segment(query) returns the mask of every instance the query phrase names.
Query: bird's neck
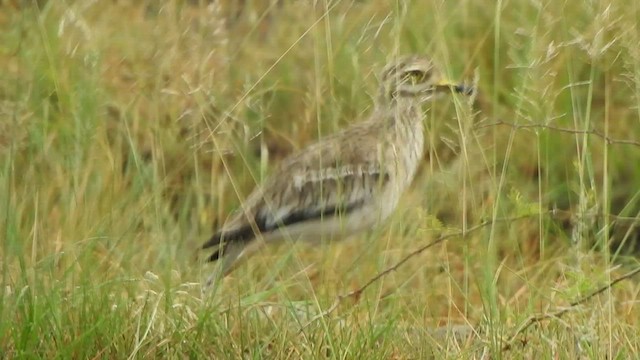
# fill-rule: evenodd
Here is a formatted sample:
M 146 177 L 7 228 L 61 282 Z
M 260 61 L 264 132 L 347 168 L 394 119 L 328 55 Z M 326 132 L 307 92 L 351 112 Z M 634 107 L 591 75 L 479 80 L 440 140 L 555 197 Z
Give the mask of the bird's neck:
M 416 151 L 421 149 L 424 141 L 423 136 L 423 126 L 424 114 L 421 102 L 414 98 L 394 98 L 383 105 L 377 102 L 376 111 L 378 114 L 375 118 L 383 120 L 385 124 L 384 127 L 386 132 L 394 139 L 393 142 L 403 147 L 411 148 Z
M 399 177 L 400 181 L 397 186 L 404 188 L 410 184 L 415 174 L 423 154 L 424 142 L 423 120 L 424 118 L 421 103 L 415 99 L 401 98 L 388 104 L 384 109 L 380 108 L 378 109 L 383 112 L 382 117 L 386 120 L 385 129 L 386 133 L 391 136 L 387 138 L 393 150 L 395 159 L 403 170 Z
M 380 91 L 377 98 L 375 102 L 377 107 L 390 109 L 391 108 L 401 108 L 420 107 L 421 101 L 420 97 L 416 96 L 403 96 L 399 94 L 395 93 L 391 93 L 386 91 Z
M 418 99 L 412 98 L 395 97 L 397 98 L 386 99 L 383 101 L 376 102 L 376 111 L 380 113 L 384 113 L 386 118 L 393 123 L 394 126 L 413 127 L 417 125 L 422 126 L 422 108 L 421 103 Z

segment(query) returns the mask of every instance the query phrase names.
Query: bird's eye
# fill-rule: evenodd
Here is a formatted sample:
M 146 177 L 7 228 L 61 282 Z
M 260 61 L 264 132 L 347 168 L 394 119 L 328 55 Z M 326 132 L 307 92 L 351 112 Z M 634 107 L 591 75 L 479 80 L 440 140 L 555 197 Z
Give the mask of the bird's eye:
M 427 73 L 419 70 L 412 70 L 406 72 L 405 78 L 414 85 L 418 83 L 424 82 L 427 76 Z

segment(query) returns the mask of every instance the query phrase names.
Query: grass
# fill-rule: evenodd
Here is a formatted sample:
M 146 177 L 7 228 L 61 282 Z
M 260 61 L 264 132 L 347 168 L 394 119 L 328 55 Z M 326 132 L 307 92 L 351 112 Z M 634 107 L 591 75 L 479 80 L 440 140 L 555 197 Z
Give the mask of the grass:
M 638 278 L 624 281 L 557 318 L 553 316 L 519 334 L 508 349 L 506 341 L 529 317 L 554 312 L 640 265 L 637 259 L 640 200 L 640 49 L 640 5 L 608 1 L 574 2 L 538 1 L 399 1 L 391 3 L 355 1 L 206 2 L 170 0 L 163 2 L 0 1 L 0 220 L 1 256 L 0 346 L 6 358 L 395 358 L 628 358 L 639 352 L 640 311 Z M 479 94 L 472 105 L 459 98 L 453 104 L 439 103 L 428 113 L 426 123 L 429 146 L 420 173 L 395 215 L 381 228 L 337 244 L 269 248 L 236 271 L 214 292 L 204 296 L 199 285 L 212 269 L 197 259 L 197 247 L 283 156 L 366 115 L 376 92 L 376 73 L 394 54 L 427 53 L 439 61 L 452 78 L 472 79 L 477 73 Z M 342 297 L 440 235 L 472 228 L 481 223 L 485 226 L 427 249 L 353 296 Z M 320 316 L 338 297 L 342 299 L 333 312 Z

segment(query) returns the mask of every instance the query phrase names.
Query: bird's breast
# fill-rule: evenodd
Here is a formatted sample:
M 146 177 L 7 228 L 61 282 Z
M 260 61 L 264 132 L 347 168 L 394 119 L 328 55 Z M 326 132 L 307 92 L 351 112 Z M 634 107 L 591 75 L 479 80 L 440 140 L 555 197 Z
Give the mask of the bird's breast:
M 390 145 L 394 164 L 396 169 L 397 183 L 400 191 L 403 191 L 412 181 L 415 175 L 423 153 L 424 141 L 423 127 L 421 121 L 414 121 L 407 124 L 402 124 L 397 130 L 393 140 Z

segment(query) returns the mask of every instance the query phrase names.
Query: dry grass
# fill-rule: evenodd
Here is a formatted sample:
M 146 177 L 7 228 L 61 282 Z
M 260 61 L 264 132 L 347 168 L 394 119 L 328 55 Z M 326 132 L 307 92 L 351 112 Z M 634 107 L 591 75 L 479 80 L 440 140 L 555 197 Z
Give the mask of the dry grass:
M 164 2 L 0 1 L 0 220 L 1 258 L 0 347 L 5 357 L 116 358 L 432 358 L 627 358 L 640 351 L 639 285 L 636 279 L 626 280 L 559 317 L 548 319 L 522 333 L 508 350 L 504 341 L 531 316 L 555 311 L 640 265 L 627 251 L 638 247 L 640 202 L 640 47 L 640 4 L 611 1 L 573 2 L 537 1 L 400 1 L 390 5 L 361 1 L 323 1 L 217 2 L 168 0 Z M 376 72 L 394 53 L 431 53 L 453 78 L 479 78 L 476 103 L 439 104 L 427 118 L 429 146 L 421 172 L 396 215 L 383 228 L 338 244 L 270 248 L 240 269 L 211 295 L 201 295 L 199 284 L 210 269 L 196 260 L 196 247 L 284 155 L 339 128 L 367 112 L 376 88 Z M 486 226 L 428 249 L 372 284 L 356 298 L 347 296 L 332 313 L 319 317 L 340 294 L 347 294 L 444 232 L 465 230 L 484 222 Z

